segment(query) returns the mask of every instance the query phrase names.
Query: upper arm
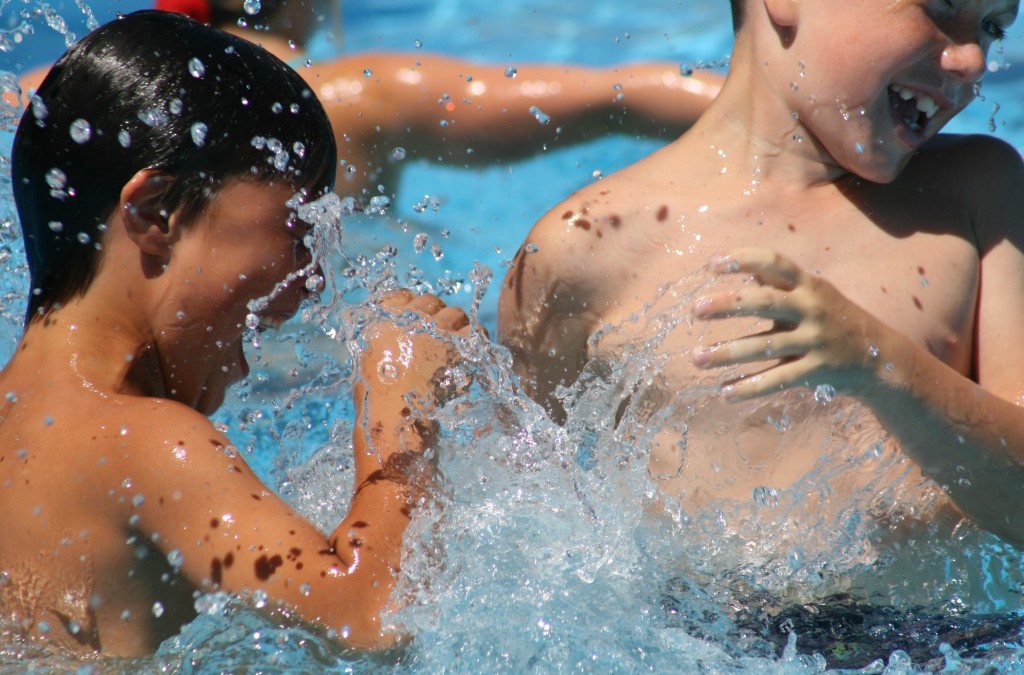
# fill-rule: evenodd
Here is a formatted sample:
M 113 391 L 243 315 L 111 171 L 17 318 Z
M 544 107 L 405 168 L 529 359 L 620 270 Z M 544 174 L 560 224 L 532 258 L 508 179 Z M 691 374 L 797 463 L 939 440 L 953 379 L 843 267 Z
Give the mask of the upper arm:
M 1017 151 L 1007 144 L 990 137 L 971 138 L 970 154 L 957 174 L 971 176 L 971 216 L 981 261 L 981 274 L 975 345 L 975 359 L 978 382 L 986 389 L 1006 400 L 1016 403 L 1024 402 L 1024 163 Z
M 516 370 L 522 378 L 529 394 L 558 417 L 561 412 L 553 396 L 557 387 L 575 382 L 587 360 L 587 340 L 599 324 L 597 285 L 579 243 L 558 216 L 559 207 L 540 220 L 516 255 L 504 281 L 499 301 L 498 338 L 512 353 Z
M 331 541 L 261 482 L 226 439 L 202 415 L 175 405 L 158 405 L 150 412 L 151 430 L 135 441 L 133 450 L 146 458 L 135 463 L 132 492 L 145 498 L 128 500 L 139 527 L 195 587 L 205 590 L 263 591 L 270 600 L 282 601 L 297 609 L 302 617 L 335 629 L 349 626 L 354 644 L 376 644 L 379 630 L 379 614 L 392 588 L 387 560 L 377 561 L 380 553 L 369 546 L 360 551 L 344 542 Z M 367 558 L 357 566 L 354 555 Z

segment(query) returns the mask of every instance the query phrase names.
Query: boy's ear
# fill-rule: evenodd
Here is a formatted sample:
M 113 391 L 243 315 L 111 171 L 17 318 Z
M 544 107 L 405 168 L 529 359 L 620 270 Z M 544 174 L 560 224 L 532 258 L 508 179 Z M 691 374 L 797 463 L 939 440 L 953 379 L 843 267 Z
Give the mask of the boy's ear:
M 795 35 L 799 12 L 799 0 L 763 0 L 765 8 L 773 26 L 787 48 L 791 44 Z
M 177 226 L 172 224 L 170 215 L 164 207 L 166 194 L 174 182 L 173 176 L 157 169 L 145 169 L 136 173 L 123 187 L 121 191 L 119 204 L 125 229 L 130 239 L 145 253 L 163 260 L 169 258 L 171 246 L 179 235 Z

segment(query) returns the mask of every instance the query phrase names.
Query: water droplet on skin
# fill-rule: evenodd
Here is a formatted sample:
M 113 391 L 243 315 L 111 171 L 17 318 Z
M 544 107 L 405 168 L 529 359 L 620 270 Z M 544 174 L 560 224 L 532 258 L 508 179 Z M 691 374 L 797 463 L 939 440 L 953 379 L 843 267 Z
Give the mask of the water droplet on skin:
M 262 8 L 260 0 L 246 0 L 243 4 L 243 10 L 247 15 L 252 16 L 260 12 Z
M 890 373 L 894 372 L 895 368 L 893 363 L 889 362 L 884 365 L 885 370 Z
M 180 569 L 182 566 L 184 561 L 184 557 L 181 551 L 177 549 L 173 549 L 167 555 L 167 563 L 176 570 Z
M 827 404 L 832 403 L 835 399 L 837 394 L 835 389 L 832 385 L 826 384 L 821 384 L 816 387 L 814 394 L 815 401 L 822 404 Z
M 145 498 L 143 494 L 138 494 L 134 496 L 131 500 L 133 507 L 138 507 L 144 504 Z
M 155 602 L 152 607 L 152 613 L 154 617 L 159 618 L 163 615 L 164 611 L 164 606 L 159 602 Z
M 506 77 L 511 78 L 515 78 L 518 73 L 517 67 L 511 65 L 506 68 L 504 73 Z
M 88 244 L 91 240 L 90 235 L 84 232 L 80 232 L 76 237 L 77 241 L 82 244 Z
M 397 147 L 391 151 L 390 158 L 394 161 L 403 161 L 406 157 L 406 150 L 401 147 Z
M 539 248 L 536 244 L 528 243 L 523 246 L 525 252 L 528 254 L 532 254 L 538 252 Z
M 199 58 L 194 57 L 188 61 L 188 69 L 190 74 L 197 79 L 201 79 L 205 74 L 205 65 Z
M 118 141 L 122 148 L 126 148 L 130 147 L 131 143 L 131 136 L 129 132 L 125 130 L 121 130 L 118 134 Z
M 855 146 L 855 150 L 857 154 L 863 154 L 865 150 L 863 144 L 858 142 Z
M 48 427 L 53 425 L 54 423 L 54 418 L 51 416 L 46 416 L 43 420 L 44 425 Z
M 371 69 L 370 68 L 366 68 L 363 72 L 364 77 L 368 78 L 372 77 L 373 73 Z
M 304 583 L 300 585 L 299 589 L 302 594 L 303 595 L 308 597 L 311 593 L 311 587 L 309 583 Z
M 121 613 L 120 617 L 122 621 L 126 621 L 130 620 L 131 616 L 131 611 L 126 609 Z
M 389 384 L 394 382 L 398 379 L 399 371 L 397 367 L 389 360 L 382 360 L 378 365 L 379 378 L 382 383 Z
M 542 125 L 547 125 L 550 121 L 550 116 L 544 113 L 541 109 L 536 106 L 531 106 L 529 109 L 530 114 Z
M 126 489 L 130 489 L 132 487 L 133 483 L 132 479 L 130 478 L 125 478 L 122 482 L 122 487 Z
M 72 140 L 79 144 L 83 144 L 90 140 L 92 133 L 91 125 L 85 120 L 80 118 L 73 121 L 70 126 L 69 131 Z
M 793 138 L 794 141 L 798 143 L 802 143 L 803 139 L 802 135 L 800 134 L 794 134 L 792 138 Z
M 17 396 L 14 391 L 8 391 L 5 395 L 6 400 L 10 403 L 15 403 L 17 400 Z
M 179 310 L 175 315 L 177 320 L 182 321 L 186 318 L 186 315 L 184 311 Z
M 250 330 L 255 330 L 259 327 L 260 323 L 260 319 L 257 315 L 253 313 L 249 313 L 246 317 L 245 322 L 246 328 Z

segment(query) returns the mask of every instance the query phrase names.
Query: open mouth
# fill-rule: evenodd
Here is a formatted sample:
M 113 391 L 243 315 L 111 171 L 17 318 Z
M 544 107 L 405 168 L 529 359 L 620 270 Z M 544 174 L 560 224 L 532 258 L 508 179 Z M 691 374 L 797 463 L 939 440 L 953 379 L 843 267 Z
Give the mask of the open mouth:
M 931 97 L 923 92 L 915 91 L 897 84 L 892 84 L 889 88 L 889 98 L 892 107 L 907 126 L 914 131 L 920 132 L 924 130 L 929 122 L 940 109 L 939 104 Z

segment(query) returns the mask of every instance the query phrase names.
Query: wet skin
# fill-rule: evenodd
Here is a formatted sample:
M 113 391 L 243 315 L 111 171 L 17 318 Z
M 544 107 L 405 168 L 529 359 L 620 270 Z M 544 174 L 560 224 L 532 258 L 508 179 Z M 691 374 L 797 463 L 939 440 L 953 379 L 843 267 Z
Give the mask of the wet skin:
M 696 384 L 727 384 L 722 394 L 703 401 L 686 434 L 685 458 L 677 453 L 678 432 L 669 432 L 652 450 L 652 470 L 686 506 L 699 508 L 718 498 L 749 500 L 755 486 L 787 489 L 816 464 L 823 438 L 793 444 L 777 459 L 778 435 L 764 420 L 779 412 L 774 392 L 826 383 L 868 405 L 882 428 L 899 442 L 889 449 L 947 489 L 959 509 L 1013 542 L 1024 538 L 1009 515 L 1019 510 L 1020 460 L 1006 447 L 1024 447 L 1024 417 L 1021 413 L 1024 313 L 1016 299 L 1024 285 L 1024 244 L 1018 219 L 1024 205 L 1024 171 L 1019 154 L 994 138 L 937 136 L 942 125 L 968 102 L 985 67 L 985 51 L 1016 15 L 1016 1 L 973 2 L 861 0 L 845 3 L 769 1 L 748 3 L 750 19 L 738 36 L 729 77 L 721 95 L 693 129 L 669 147 L 575 194 L 540 220 L 526 240 L 537 252 L 520 252 L 502 290 L 498 337 L 511 347 L 529 388 L 559 416 L 555 386 L 572 382 L 592 356 L 616 356 L 652 334 L 642 319 L 660 310 L 692 315 L 695 330 L 678 329 L 657 348 L 668 364 L 658 375 L 667 397 Z M 839 487 L 833 506 L 876 478 L 868 467 Z M 601 326 L 620 324 L 636 312 L 642 318 L 588 347 L 587 338 Z M 647 310 L 662 284 L 680 282 L 680 307 L 664 300 Z M 720 284 L 685 300 L 685 294 L 716 274 Z M 721 429 L 736 430 L 738 442 L 723 445 Z M 736 405 L 751 398 L 761 407 Z M 900 481 L 913 486 L 915 471 Z M 907 493 L 911 511 L 918 497 Z
M 415 459 L 429 437 L 402 397 L 412 389 L 430 396 L 434 374 L 448 362 L 445 345 L 424 334 L 401 333 L 384 321 L 370 328 L 357 399 L 356 492 L 348 517 L 327 537 L 260 482 L 224 435 L 204 415 L 222 402 L 225 388 L 246 372 L 240 337 L 249 305 L 310 261 L 287 201 L 295 192 L 295 186 L 242 181 L 227 183 L 195 223 L 162 216 L 159 204 L 170 178 L 148 169 L 129 181 L 110 220 L 100 272 L 85 294 L 31 323 L 0 379 L 0 389 L 10 393 L 0 407 L 0 507 L 7 514 L 0 549 L 6 583 L 0 590 L 0 610 L 31 638 L 56 641 L 80 652 L 131 655 L 148 653 L 192 616 L 194 591 L 266 591 L 271 605 L 289 604 L 302 618 L 346 635 L 352 647 L 379 647 L 393 644 L 397 637 L 380 635 L 379 615 L 388 600 L 397 573 L 403 533 L 419 493 L 414 478 L 430 475 Z M 446 331 L 466 330 L 465 315 L 432 298 L 403 293 L 385 300 L 393 312 L 415 311 Z M 302 277 L 271 299 L 260 320 L 272 326 L 292 314 L 305 294 Z M 402 349 L 411 355 L 394 376 L 382 381 L 377 372 L 382 355 Z

